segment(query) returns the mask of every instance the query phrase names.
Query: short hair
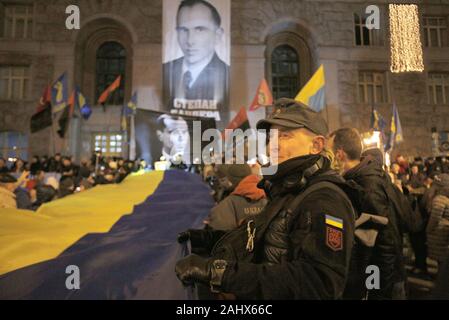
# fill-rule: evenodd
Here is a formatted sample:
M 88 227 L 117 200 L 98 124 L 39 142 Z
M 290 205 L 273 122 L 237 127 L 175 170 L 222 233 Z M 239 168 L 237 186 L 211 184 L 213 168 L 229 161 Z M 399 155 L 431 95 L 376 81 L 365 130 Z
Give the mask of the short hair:
M 182 117 L 177 115 L 165 114 L 163 114 L 159 116 L 156 121 L 157 127 L 156 125 L 157 130 L 163 131 L 165 129 L 169 129 L 167 125 L 166 120 L 179 121 L 184 121 L 187 125 L 187 121 Z
M 352 128 L 341 128 L 331 133 L 330 137 L 334 137 L 334 143 L 333 147 L 335 152 L 336 150 L 341 149 L 347 154 L 350 160 L 359 160 L 361 156 L 362 148 L 362 144 L 360 135 L 356 129 Z
M 361 156 L 361 160 L 365 159 L 367 157 L 371 157 L 369 158 L 373 159 L 383 166 L 384 164 L 384 156 L 382 152 L 379 148 L 373 148 L 363 151 L 363 152 Z
M 204 0 L 183 0 L 180 4 L 177 11 L 176 21 L 178 22 L 181 9 L 189 7 L 189 8 L 193 7 L 197 5 L 202 5 L 206 7 L 210 10 L 214 23 L 219 27 L 221 26 L 221 18 L 219 13 L 215 7 L 211 4 L 208 2 Z

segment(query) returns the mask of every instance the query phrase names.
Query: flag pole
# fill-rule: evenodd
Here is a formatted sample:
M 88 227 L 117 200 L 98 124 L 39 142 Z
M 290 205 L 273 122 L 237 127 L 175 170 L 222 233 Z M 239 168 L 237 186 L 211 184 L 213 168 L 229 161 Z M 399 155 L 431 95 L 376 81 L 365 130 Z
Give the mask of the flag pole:
M 55 141 L 54 132 L 55 128 L 54 127 L 55 117 L 52 110 L 51 109 L 52 114 L 52 118 L 51 133 L 51 148 L 52 146 L 51 155 L 53 155 L 53 157 L 56 152 Z
M 66 135 L 65 136 L 65 149 L 66 155 L 70 155 L 71 157 L 76 156 L 69 153 L 71 153 L 70 146 L 70 142 L 72 127 L 73 123 L 72 122 L 72 116 L 69 110 L 69 115 L 67 131 L 68 131 Z M 69 108 L 71 107 L 69 106 L 68 106 Z

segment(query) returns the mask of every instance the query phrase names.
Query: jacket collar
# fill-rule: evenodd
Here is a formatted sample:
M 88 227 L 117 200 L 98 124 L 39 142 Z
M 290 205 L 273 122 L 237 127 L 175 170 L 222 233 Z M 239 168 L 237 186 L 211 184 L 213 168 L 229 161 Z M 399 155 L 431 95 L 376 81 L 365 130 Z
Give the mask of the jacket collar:
M 307 183 L 309 179 L 324 171 L 328 170 L 330 166 L 330 161 L 321 155 L 307 155 L 290 159 L 284 162 L 279 165 L 277 171 L 274 175 L 266 176 L 259 182 L 258 187 L 265 190 L 266 194 L 271 198 L 274 198 L 280 195 L 293 192 L 297 192 L 303 189 Z

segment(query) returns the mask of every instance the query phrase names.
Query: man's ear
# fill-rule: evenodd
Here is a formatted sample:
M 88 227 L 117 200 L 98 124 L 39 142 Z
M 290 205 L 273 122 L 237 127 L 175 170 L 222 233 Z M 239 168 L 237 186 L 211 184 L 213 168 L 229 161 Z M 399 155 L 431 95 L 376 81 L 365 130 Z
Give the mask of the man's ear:
M 322 152 L 324 148 L 325 144 L 325 137 L 323 136 L 317 136 L 313 138 L 312 143 L 311 154 L 318 154 Z
M 159 130 L 156 131 L 159 141 L 160 140 L 162 143 L 163 141 L 163 132 Z
M 215 41 L 218 42 L 222 39 L 224 33 L 224 29 L 220 27 L 221 28 L 219 28 L 214 32 L 216 33 L 215 36 Z
M 345 152 L 344 153 L 343 149 L 338 149 L 336 152 L 336 157 L 341 161 L 345 161 L 347 160 L 347 156 Z

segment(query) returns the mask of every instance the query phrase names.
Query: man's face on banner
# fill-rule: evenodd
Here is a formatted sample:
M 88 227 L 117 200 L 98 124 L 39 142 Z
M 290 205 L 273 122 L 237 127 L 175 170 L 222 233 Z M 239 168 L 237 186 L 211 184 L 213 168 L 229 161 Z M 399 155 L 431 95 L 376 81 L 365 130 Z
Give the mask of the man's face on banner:
M 164 120 L 165 127 L 163 131 L 158 131 L 159 138 L 163 144 L 163 148 L 164 152 L 170 155 L 180 154 L 184 154 L 187 147 L 189 143 L 189 133 L 187 123 L 181 119 L 177 120 L 169 119 Z
M 210 10 L 206 6 L 199 4 L 190 7 L 186 7 L 182 8 L 178 15 L 177 28 L 178 42 L 184 54 L 185 60 L 188 64 L 193 65 L 211 57 L 215 51 L 215 45 L 220 39 L 224 31 L 215 23 Z

